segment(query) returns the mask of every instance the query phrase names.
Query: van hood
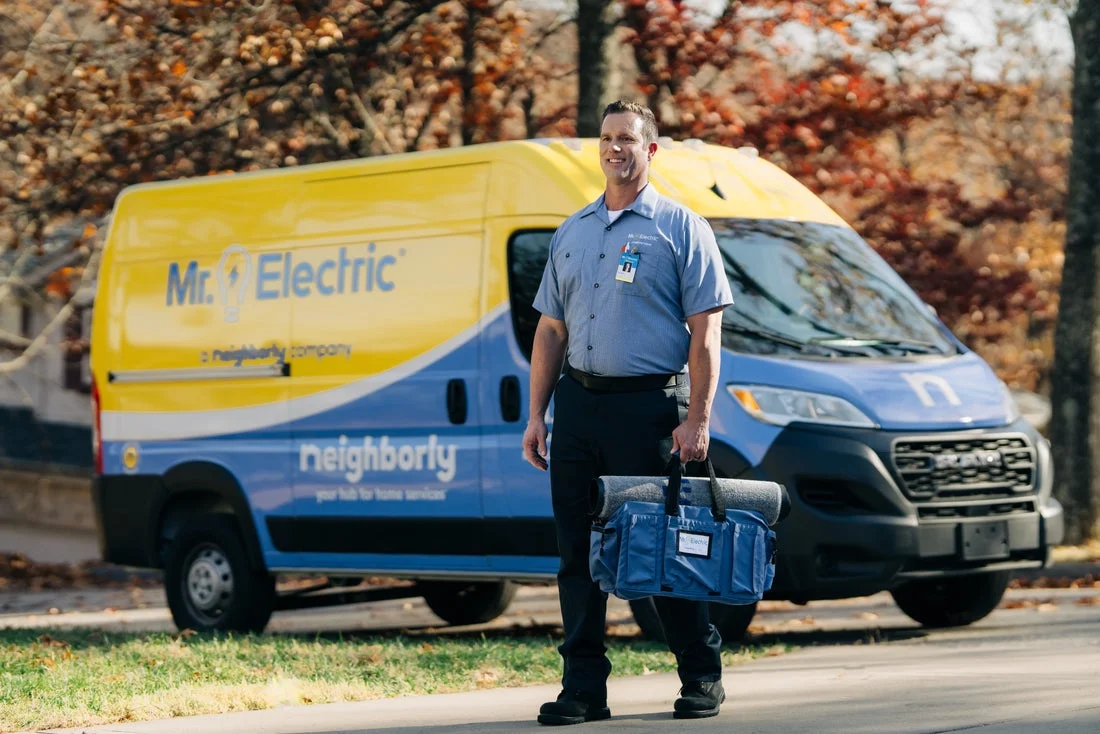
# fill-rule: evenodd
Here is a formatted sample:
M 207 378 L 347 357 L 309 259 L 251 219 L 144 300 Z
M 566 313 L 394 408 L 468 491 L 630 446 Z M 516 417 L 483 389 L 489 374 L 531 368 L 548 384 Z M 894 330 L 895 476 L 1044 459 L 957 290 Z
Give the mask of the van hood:
M 943 430 L 1002 426 L 1015 420 L 1012 398 L 985 361 L 972 352 L 940 358 L 811 360 L 798 358 L 774 358 L 732 353 L 723 350 L 722 384 L 755 384 L 822 393 L 847 399 L 885 430 Z

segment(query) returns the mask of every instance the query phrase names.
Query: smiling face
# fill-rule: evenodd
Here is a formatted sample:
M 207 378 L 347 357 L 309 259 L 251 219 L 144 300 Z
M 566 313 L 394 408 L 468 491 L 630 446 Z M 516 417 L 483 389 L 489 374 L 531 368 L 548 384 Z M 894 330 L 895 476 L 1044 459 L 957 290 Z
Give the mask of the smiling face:
M 630 111 L 608 115 L 604 118 L 601 129 L 600 148 L 601 165 L 609 185 L 621 186 L 640 180 L 646 180 L 650 161 L 657 148 L 655 141 L 649 143 L 645 141 L 643 130 L 643 117 Z

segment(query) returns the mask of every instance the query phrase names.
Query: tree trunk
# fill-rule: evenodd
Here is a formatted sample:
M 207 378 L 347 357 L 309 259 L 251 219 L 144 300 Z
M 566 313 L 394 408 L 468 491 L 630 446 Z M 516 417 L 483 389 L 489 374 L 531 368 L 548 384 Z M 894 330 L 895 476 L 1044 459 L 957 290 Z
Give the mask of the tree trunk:
M 460 78 L 462 106 L 461 136 L 463 145 L 470 145 L 474 142 L 473 137 L 475 126 L 474 118 L 475 108 L 473 93 L 475 82 L 474 68 L 476 63 L 477 46 L 476 41 L 476 31 L 481 17 L 478 8 L 472 3 L 466 3 L 466 20 L 463 32 L 463 64 Z
M 1066 543 L 1077 543 L 1100 535 L 1100 477 L 1096 473 L 1094 457 L 1100 457 L 1100 378 L 1097 374 L 1100 320 L 1097 299 L 1097 249 L 1100 245 L 1100 0 L 1081 0 L 1070 22 L 1076 51 L 1072 100 L 1073 118 L 1065 251 L 1053 369 L 1051 438 L 1055 468 L 1055 496 L 1063 503 L 1066 513 Z
M 577 125 L 578 135 L 582 137 L 598 137 L 600 133 L 605 77 L 607 71 L 604 54 L 604 44 L 613 26 L 604 19 L 607 3 L 602 0 L 578 0 L 577 26 L 578 46 L 578 94 Z

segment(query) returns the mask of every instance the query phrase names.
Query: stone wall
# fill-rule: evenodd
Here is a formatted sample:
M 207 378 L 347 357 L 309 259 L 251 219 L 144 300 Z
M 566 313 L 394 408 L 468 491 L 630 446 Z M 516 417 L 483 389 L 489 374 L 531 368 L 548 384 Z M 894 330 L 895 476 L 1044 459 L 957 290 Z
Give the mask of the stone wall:
M 76 474 L 41 473 L 0 467 L 0 519 L 12 524 L 81 531 L 92 531 L 96 530 L 91 494 L 91 476 Z

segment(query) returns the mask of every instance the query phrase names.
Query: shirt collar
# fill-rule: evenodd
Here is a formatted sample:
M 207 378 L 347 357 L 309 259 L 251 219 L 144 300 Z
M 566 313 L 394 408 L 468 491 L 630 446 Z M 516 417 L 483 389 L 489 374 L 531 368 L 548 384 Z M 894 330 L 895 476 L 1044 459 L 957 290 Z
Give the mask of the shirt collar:
M 623 211 L 630 211 L 653 220 L 659 195 L 650 182 L 648 183 L 631 203 Z M 601 194 L 599 198 L 588 205 L 582 210 L 581 217 L 595 213 L 605 223 L 609 222 L 608 210 L 605 201 L 605 194 Z

